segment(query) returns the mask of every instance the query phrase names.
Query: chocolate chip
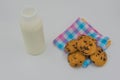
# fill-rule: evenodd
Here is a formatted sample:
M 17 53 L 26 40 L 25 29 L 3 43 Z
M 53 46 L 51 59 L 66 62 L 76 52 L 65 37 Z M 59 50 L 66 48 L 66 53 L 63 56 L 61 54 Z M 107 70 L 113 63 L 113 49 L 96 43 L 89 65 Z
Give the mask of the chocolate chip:
M 101 61 L 103 59 L 101 56 Z
M 74 48 L 77 49 L 76 45 L 73 45 Z
M 103 52 L 103 49 L 101 49 L 101 52 Z
M 91 61 L 94 63 L 95 63 L 95 61 Z
M 78 44 L 76 41 L 76 46 Z
M 75 48 L 78 48 L 74 45 L 71 45 Z
M 75 64 L 75 67 L 77 67 L 77 64 Z
M 76 49 L 77 49 L 77 47 L 73 47 Z
M 89 50 L 89 48 L 88 47 L 84 47 L 85 50 Z
M 87 41 L 84 41 L 84 43 L 87 43 Z
M 68 52 L 70 52 L 70 49 L 67 49 Z
M 78 39 L 82 39 L 83 37 L 82 36 Z
M 100 53 L 101 53 L 101 50 L 97 51 Z
M 92 44 L 89 44 L 89 46 L 92 46 Z
M 84 51 L 80 51 L 83 53 L 84 55 Z
M 79 62 L 82 63 L 82 61 Z
M 76 46 L 74 44 L 71 46 Z
M 102 59 L 105 61 L 106 61 L 106 58 Z
M 88 50 L 89 50 L 88 46 L 87 49 Z
M 88 56 L 86 57 L 90 59 L 90 56 Z
M 80 49 L 84 49 L 81 47 L 80 45 Z
M 77 39 L 80 40 L 83 38 L 83 37 L 82 36 Z

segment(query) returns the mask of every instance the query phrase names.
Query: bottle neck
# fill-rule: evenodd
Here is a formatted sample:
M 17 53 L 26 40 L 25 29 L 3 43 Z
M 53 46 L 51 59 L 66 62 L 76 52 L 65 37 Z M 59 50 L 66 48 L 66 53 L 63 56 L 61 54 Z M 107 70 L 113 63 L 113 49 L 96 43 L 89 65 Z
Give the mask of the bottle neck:
M 22 18 L 23 19 L 29 21 L 37 19 L 38 15 L 37 13 L 37 9 L 33 8 L 26 8 L 24 9 L 23 10 L 21 14 Z

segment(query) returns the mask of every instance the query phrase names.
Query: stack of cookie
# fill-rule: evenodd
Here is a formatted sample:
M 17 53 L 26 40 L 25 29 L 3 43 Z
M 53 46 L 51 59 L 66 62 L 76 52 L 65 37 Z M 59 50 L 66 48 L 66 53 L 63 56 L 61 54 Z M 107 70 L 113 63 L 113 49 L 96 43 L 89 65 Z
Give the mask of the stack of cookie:
M 89 58 L 96 66 L 102 66 L 106 63 L 107 59 L 107 55 L 106 54 L 103 50 L 102 48 L 97 45 L 97 41 L 93 38 L 89 36 L 85 35 L 81 35 L 83 36 L 80 36 L 76 39 L 70 41 L 66 44 L 65 48 L 65 52 L 69 53 L 68 56 L 68 61 L 70 65 L 70 66 L 74 67 L 78 67 L 82 66 L 83 62 L 87 59 Z

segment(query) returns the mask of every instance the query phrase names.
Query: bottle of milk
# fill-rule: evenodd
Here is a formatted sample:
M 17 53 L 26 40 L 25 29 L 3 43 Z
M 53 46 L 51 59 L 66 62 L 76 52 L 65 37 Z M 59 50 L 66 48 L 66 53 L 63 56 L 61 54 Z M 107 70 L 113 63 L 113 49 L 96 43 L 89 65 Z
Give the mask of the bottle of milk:
M 33 55 L 37 55 L 42 53 L 43 52 L 45 47 L 45 43 L 43 31 L 43 26 L 42 21 L 41 21 L 39 16 L 38 15 L 37 9 L 33 8 L 27 8 L 23 9 L 23 10 L 21 14 L 20 25 L 23 36 L 24 41 L 26 48 L 28 52 L 29 53 Z

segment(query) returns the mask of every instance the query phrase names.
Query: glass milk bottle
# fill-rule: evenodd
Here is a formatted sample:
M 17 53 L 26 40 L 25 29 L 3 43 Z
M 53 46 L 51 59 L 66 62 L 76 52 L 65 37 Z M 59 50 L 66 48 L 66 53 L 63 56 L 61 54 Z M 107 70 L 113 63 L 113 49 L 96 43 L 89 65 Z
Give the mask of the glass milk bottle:
M 21 32 L 22 32 L 25 45 L 28 52 L 29 53 L 33 55 L 37 55 L 42 53 L 43 52 L 45 47 L 45 43 L 43 31 L 43 25 L 41 20 L 40 19 L 40 18 L 37 13 L 38 13 L 36 9 L 34 8 L 26 8 L 22 11 L 21 16 L 20 22 Z

